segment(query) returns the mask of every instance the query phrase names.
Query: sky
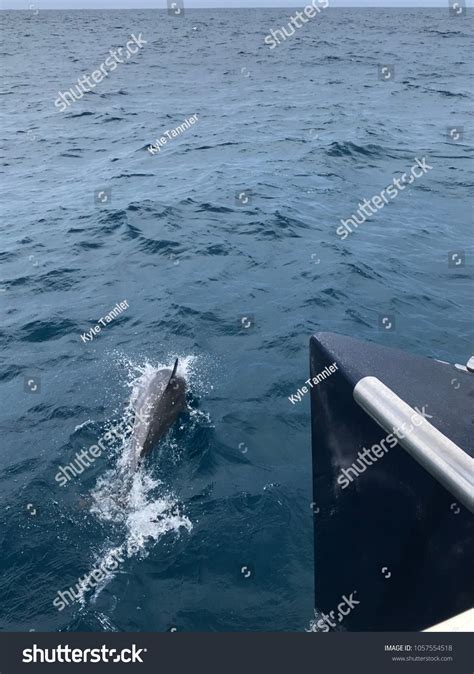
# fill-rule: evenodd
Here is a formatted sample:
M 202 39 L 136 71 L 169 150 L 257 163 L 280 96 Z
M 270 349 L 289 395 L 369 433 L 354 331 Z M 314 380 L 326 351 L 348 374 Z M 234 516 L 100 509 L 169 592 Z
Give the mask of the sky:
M 0 0 L 0 9 L 17 9 L 34 11 L 44 9 L 146 9 L 167 8 L 166 0 Z M 290 7 L 301 8 L 310 3 L 311 0 L 184 0 L 184 7 L 189 9 L 204 7 L 212 8 L 221 7 Z M 357 7 L 361 6 L 378 7 L 439 7 L 448 9 L 448 0 L 329 0 L 330 7 Z M 466 7 L 473 7 L 474 0 L 467 0 Z

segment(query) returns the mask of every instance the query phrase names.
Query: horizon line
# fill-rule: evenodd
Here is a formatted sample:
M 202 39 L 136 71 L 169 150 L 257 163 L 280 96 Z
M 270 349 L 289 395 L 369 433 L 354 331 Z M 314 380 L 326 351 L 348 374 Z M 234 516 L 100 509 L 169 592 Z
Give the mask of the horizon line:
M 69 7 L 41 8 L 37 7 L 41 12 L 48 11 L 151 11 L 168 12 L 167 8 L 159 7 L 76 7 L 71 8 Z M 326 9 L 378 9 L 382 10 L 391 9 L 435 9 L 444 11 L 448 8 L 437 5 L 389 5 L 381 6 L 376 4 L 372 5 L 349 5 L 339 4 L 335 6 L 330 6 Z M 294 5 L 254 6 L 229 5 L 225 7 L 217 6 L 187 7 L 185 11 L 206 10 L 222 10 L 233 9 L 252 10 L 257 9 L 268 10 L 275 9 L 286 10 L 284 9 L 293 10 L 301 6 Z M 26 8 L 10 8 L 0 7 L 0 11 L 14 11 L 31 13 L 32 9 Z M 472 5 L 467 5 L 467 8 L 472 9 Z

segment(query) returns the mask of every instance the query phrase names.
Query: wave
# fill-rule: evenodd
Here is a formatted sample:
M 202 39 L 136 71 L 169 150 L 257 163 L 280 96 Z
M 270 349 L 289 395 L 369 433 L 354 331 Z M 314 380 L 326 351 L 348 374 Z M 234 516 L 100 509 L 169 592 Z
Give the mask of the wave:
M 361 155 L 369 157 L 380 158 L 390 157 L 394 158 L 397 156 L 389 153 L 384 147 L 376 144 L 358 145 L 352 142 L 336 142 L 331 143 L 330 147 L 326 150 L 326 154 L 330 156 L 334 156 L 338 157 L 343 156 L 357 157 Z
M 57 318 L 53 318 L 49 320 L 40 320 L 32 321 L 24 326 L 20 335 L 19 340 L 29 342 L 46 342 L 52 340 L 58 339 L 71 333 L 79 332 L 80 326 L 72 320 Z

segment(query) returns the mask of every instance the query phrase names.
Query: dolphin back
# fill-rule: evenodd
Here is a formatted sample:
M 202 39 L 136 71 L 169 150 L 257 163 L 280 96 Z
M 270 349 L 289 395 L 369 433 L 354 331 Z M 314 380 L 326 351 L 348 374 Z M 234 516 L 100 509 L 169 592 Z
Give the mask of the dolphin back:
M 136 417 L 133 435 L 133 455 L 136 462 L 153 448 L 175 422 L 181 412 L 186 406 L 186 384 L 184 378 L 177 375 L 179 359 L 176 359 L 172 371 L 168 368 L 158 371 L 138 397 L 135 406 Z

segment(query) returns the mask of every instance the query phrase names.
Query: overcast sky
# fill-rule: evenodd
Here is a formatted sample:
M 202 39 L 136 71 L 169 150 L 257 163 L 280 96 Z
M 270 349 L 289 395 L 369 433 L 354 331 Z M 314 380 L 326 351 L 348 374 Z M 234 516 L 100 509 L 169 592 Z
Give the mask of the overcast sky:
M 166 0 L 0 0 L 0 9 L 19 9 L 28 10 L 32 4 L 37 10 L 45 9 L 111 9 L 166 8 Z M 294 7 L 301 8 L 310 3 L 311 0 L 184 0 L 184 8 L 217 7 Z M 448 8 L 448 0 L 329 0 L 330 6 L 335 7 L 341 6 L 354 7 L 360 6 L 383 7 L 437 7 Z M 473 7 L 474 0 L 467 0 L 467 7 Z

